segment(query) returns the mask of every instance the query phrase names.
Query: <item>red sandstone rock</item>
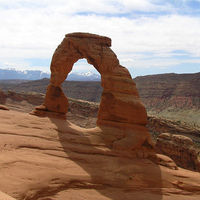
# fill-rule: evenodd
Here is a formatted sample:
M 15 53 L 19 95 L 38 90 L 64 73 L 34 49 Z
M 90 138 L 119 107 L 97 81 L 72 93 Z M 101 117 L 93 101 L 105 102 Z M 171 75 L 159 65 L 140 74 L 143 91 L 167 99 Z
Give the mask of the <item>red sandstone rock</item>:
M 159 164 L 167 167 L 171 169 L 177 170 L 179 168 L 177 166 L 172 159 L 165 155 L 161 154 L 157 154 L 157 156 L 159 160 Z
M 45 117 L 41 118 L 23 113 L 12 111 L 7 112 L 0 110 L 0 159 L 1 157 L 0 167 L 0 200 L 10 200 L 14 198 L 18 200 L 43 200 L 47 199 L 58 200 L 86 199 L 105 200 L 134 200 L 148 199 L 163 200 L 186 200 L 190 199 L 195 200 L 199 200 L 200 184 L 200 173 L 194 172 L 180 168 L 177 170 L 173 170 L 161 165 L 158 165 L 147 159 L 137 159 L 146 156 L 141 148 L 134 151 L 127 151 L 114 149 L 106 143 L 100 127 L 89 129 L 80 128 L 66 120 L 49 117 Z M 105 128 L 113 130 L 112 134 L 115 136 L 115 131 L 120 129 L 106 126 Z M 158 156 L 161 161 L 165 160 L 171 167 L 170 160 L 166 156 L 162 159 Z M 115 126 L 120 126 L 117 122 Z
M 7 106 L 3 105 L 0 104 L 0 109 L 5 110 L 9 110 L 9 108 Z
M 173 135 L 169 133 L 162 133 L 157 139 L 155 147 L 156 147 L 156 151 L 157 153 L 161 153 L 166 155 L 173 159 L 173 161 L 179 166 L 188 169 L 198 171 L 200 172 L 200 162 L 198 158 L 198 154 L 195 150 L 193 146 L 193 141 L 189 138 L 185 136 L 181 135 Z
M 55 86 L 57 85 L 50 84 L 49 86 L 48 84 L 44 105 L 46 107 L 45 110 L 47 110 L 60 113 L 67 113 L 68 109 L 68 100 L 64 94 L 60 85 Z
M 152 144 L 150 134 L 145 126 L 147 123 L 147 115 L 145 107 L 141 101 L 136 87 L 134 81 L 133 81 L 129 72 L 126 68 L 120 65 L 116 55 L 110 48 L 111 44 L 111 39 L 107 37 L 103 37 L 98 35 L 86 33 L 70 33 L 72 34 L 67 34 L 61 43 L 55 51 L 51 63 L 51 73 L 50 84 L 47 89 L 44 105 L 45 107 L 45 111 L 65 114 L 68 110 L 68 101 L 63 92 L 62 91 L 61 85 L 65 80 L 72 69 L 75 62 L 85 57 L 90 65 L 91 63 L 101 75 L 101 82 L 103 89 L 97 120 L 97 125 L 102 129 L 107 141 L 112 142 L 113 147 L 117 149 L 130 150 L 140 149 L 139 153 L 143 147 L 142 154 L 140 153 L 140 157 L 146 157 L 148 151 L 154 152 L 154 148 Z M 113 134 L 110 130 L 119 129 Z M 37 110 L 37 114 L 42 111 Z

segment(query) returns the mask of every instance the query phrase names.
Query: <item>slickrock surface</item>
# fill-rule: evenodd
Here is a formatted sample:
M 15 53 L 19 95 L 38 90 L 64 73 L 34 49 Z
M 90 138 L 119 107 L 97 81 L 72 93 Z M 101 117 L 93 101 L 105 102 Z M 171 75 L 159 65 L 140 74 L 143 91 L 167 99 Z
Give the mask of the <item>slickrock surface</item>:
M 111 199 L 115 200 L 122 199 L 188 199 L 200 199 L 200 174 L 181 169 L 177 170 L 177 166 L 168 157 L 156 154 L 148 129 L 146 128 L 147 120 L 146 110 L 140 99 L 137 89 L 127 69 L 119 64 L 117 57 L 111 49 L 111 39 L 97 35 L 84 33 L 67 34 L 54 53 L 51 64 L 51 78 L 47 90 L 44 103 L 31 113 L 37 116 L 11 111 L 0 110 L 1 119 L 0 124 L 0 156 L 1 160 L 0 167 L 0 190 L 9 195 L 19 200 L 94 199 Z M 66 120 L 66 113 L 74 107 L 68 107 L 68 98 L 64 95 L 61 85 L 77 60 L 86 58 L 88 62 L 94 66 L 101 75 L 103 91 L 97 119 L 97 127 L 89 129 L 79 127 Z M 15 96 L 15 101 L 22 101 L 21 96 Z
M 189 138 L 185 136 L 181 135 L 173 135 L 169 133 L 163 133 L 157 138 L 156 145 L 156 151 L 157 153 L 161 153 L 166 155 L 173 159 L 173 160 L 177 165 L 182 167 L 188 169 L 200 172 L 200 161 L 198 157 L 198 153 L 196 151 L 193 146 L 193 141 Z
M 61 85 L 65 80 L 72 69 L 74 63 L 83 58 L 87 59 L 88 63 L 93 65 L 101 75 L 101 84 L 103 88 L 97 119 L 97 127 L 102 130 L 108 140 L 114 149 L 125 150 L 134 150 L 139 149 L 139 151 L 146 151 L 145 156 L 149 152 L 154 152 L 154 149 L 149 132 L 145 125 L 147 124 L 147 115 L 146 110 L 140 98 L 136 87 L 134 81 L 133 81 L 129 72 L 126 68 L 120 65 L 116 55 L 110 48 L 111 44 L 111 40 L 110 38 L 88 33 L 70 33 L 72 34 L 67 34 L 61 43 L 55 51 L 53 55 L 50 68 L 51 70 L 51 74 L 50 83 L 47 88 L 44 105 L 38 106 L 32 114 L 35 114 L 41 116 L 45 116 L 45 112 L 51 115 L 54 115 L 65 118 L 65 115 L 68 111 L 68 100 L 63 91 Z
M 109 144 L 98 128 L 90 129 L 84 129 L 62 119 L 35 116 L 10 110 L 11 111 L 0 110 L 0 190 L 18 200 L 62 200 L 71 199 L 76 200 L 89 199 L 106 200 L 110 199 L 114 200 L 133 199 L 165 199 L 200 199 L 200 174 L 179 168 L 178 170 L 174 170 L 158 165 L 147 159 L 138 159 L 135 151 L 123 151 L 110 148 Z
M 3 200 L 15 200 L 15 199 L 8 195 L 0 191 L 0 199 Z

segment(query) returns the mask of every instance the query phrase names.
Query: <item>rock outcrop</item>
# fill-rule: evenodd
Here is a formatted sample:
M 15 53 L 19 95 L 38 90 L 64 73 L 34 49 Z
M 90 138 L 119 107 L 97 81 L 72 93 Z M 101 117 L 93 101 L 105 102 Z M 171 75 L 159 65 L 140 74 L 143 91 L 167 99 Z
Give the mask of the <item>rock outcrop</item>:
M 8 110 L 10 109 L 6 106 L 2 104 L 5 104 L 6 99 L 6 95 L 0 88 L 0 109 L 4 110 Z
M 45 112 L 58 113 L 59 116 L 64 115 L 68 112 L 68 99 L 63 93 L 61 85 L 65 80 L 72 69 L 74 63 L 83 58 L 87 59 L 88 63 L 93 65 L 101 75 L 101 84 L 103 88 L 99 110 L 97 118 L 97 126 L 101 131 L 104 136 L 106 142 L 110 143 L 115 149 L 128 150 L 134 150 L 139 149 L 137 152 L 139 157 L 148 157 L 147 152 L 154 152 L 154 149 L 148 129 L 144 126 L 147 124 L 147 115 L 145 107 L 141 101 L 136 87 L 134 81 L 133 81 L 129 72 L 126 68 L 120 65 L 116 55 L 110 48 L 111 44 L 111 39 L 107 37 L 86 33 L 70 33 L 72 34 L 67 34 L 62 42 L 58 47 L 54 53 L 51 64 L 51 74 L 50 83 L 47 88 L 44 105 L 37 107 L 33 114 L 39 115 Z
M 176 200 L 186 200 L 190 199 L 194 200 L 198 200 L 200 196 L 200 173 L 194 172 L 180 168 L 174 171 L 175 167 L 170 159 L 165 156 L 159 156 L 162 165 L 158 165 L 147 159 L 138 159 L 136 153 L 132 151 L 116 150 L 107 146 L 102 135 L 94 131 L 98 129 L 84 129 L 62 119 L 47 117 L 38 117 L 24 113 L 11 110 L 8 112 L 0 109 L 0 156 L 1 160 L 0 165 L 0 190 L 5 194 L 9 195 L 18 200 L 74 200 L 78 199 L 113 200 L 134 200 L 148 199 L 163 200 L 167 200 L 171 199 Z M 0 200 L 13 199 L 5 197 L 0 191 Z
M 9 108 L 7 106 L 3 105 L 0 104 L 0 109 L 5 110 L 9 110 Z
M 0 104 L 5 104 L 6 96 L 4 92 L 0 89 Z
M 197 141 L 200 136 L 200 127 L 193 124 L 190 124 L 185 122 L 177 121 L 159 117 L 149 115 L 148 118 L 148 122 L 147 126 L 150 132 L 158 134 L 158 135 L 162 133 L 167 133 L 183 135 L 190 136 L 194 136 L 194 142 L 196 137 Z
M 189 138 L 185 136 L 181 135 L 173 135 L 169 133 L 162 133 L 157 139 L 155 147 L 156 147 L 156 151 L 157 153 L 161 153 L 168 156 L 173 159 L 173 160 L 177 165 L 186 169 L 192 170 L 200 172 L 200 161 L 198 157 L 198 153 L 196 151 L 193 146 L 193 141 Z

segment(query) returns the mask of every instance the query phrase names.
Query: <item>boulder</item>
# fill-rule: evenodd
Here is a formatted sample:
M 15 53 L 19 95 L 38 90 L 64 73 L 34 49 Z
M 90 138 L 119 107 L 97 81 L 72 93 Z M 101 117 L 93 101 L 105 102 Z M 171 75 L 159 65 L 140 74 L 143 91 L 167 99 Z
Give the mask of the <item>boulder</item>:
M 0 104 L 0 109 L 3 110 L 9 110 L 9 108 L 7 106 L 3 105 Z
M 166 155 L 173 159 L 173 160 L 177 165 L 186 169 L 197 171 L 199 171 L 200 173 L 200 162 L 198 157 L 198 153 L 194 148 L 192 139 L 182 135 L 173 135 L 169 133 L 162 133 L 157 139 L 155 147 L 156 147 L 156 152 L 159 153 Z

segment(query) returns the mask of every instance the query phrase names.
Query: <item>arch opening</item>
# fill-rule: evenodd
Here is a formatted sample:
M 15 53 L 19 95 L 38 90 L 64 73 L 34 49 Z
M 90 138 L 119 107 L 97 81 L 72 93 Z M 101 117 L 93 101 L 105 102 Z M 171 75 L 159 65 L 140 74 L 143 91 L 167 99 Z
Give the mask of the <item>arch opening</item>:
M 65 80 L 66 81 L 78 81 L 76 80 L 83 81 L 100 81 L 101 76 L 100 74 L 92 64 L 88 63 L 87 59 L 86 58 L 82 58 L 73 64 L 72 68 L 67 77 Z
M 85 58 L 83 58 L 74 63 L 70 72 L 65 80 L 62 84 L 62 88 L 65 95 L 68 99 L 68 111 L 66 115 L 68 120 L 73 123 L 81 127 L 86 128 L 91 128 L 96 127 L 97 116 L 99 109 L 99 105 L 101 100 L 101 96 L 103 89 L 101 85 L 101 77 L 99 73 L 93 65 L 89 64 Z

